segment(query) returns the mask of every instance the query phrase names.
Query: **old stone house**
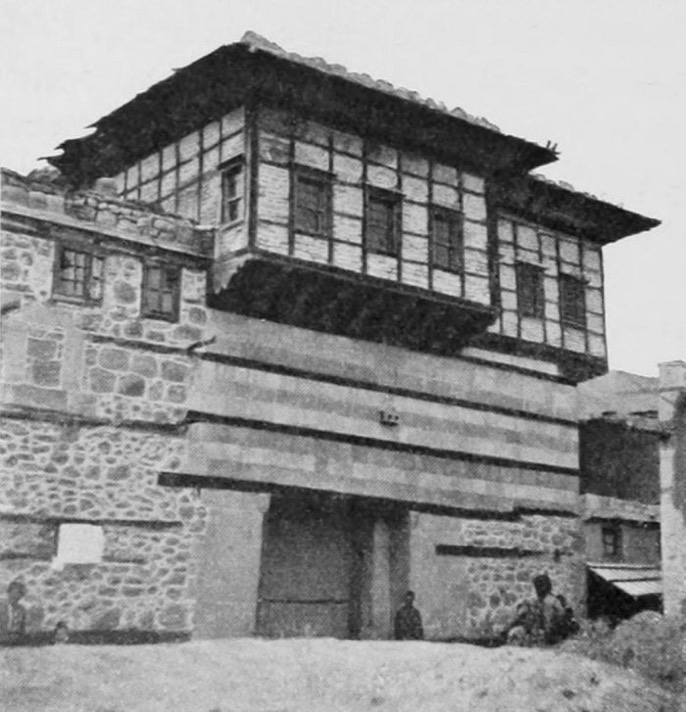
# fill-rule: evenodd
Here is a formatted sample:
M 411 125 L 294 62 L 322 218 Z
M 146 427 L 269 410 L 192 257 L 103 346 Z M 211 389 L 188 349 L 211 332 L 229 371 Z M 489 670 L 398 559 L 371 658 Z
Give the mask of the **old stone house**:
M 531 594 L 530 577 L 545 570 L 577 605 L 584 597 L 584 566 L 580 541 L 577 382 L 607 371 L 601 247 L 658 222 L 532 175 L 529 171 L 556 160 L 555 150 L 502 133 L 492 124 L 334 65 L 293 55 L 250 33 L 175 73 L 97 122 L 91 136 L 65 142 L 52 162 L 62 178 L 49 184 L 3 172 L 3 348 L 0 516 L 0 584 L 22 578 L 35 625 L 48 629 L 61 619 L 78 630 L 135 630 L 199 636 L 278 635 L 389 637 L 393 611 L 407 587 L 415 590 L 428 638 L 483 637 L 510 616 L 515 600 Z
M 580 422 L 580 486 L 584 549 L 588 570 L 588 591 L 587 610 L 590 616 L 627 617 L 642 609 L 661 609 L 662 589 L 660 531 L 660 448 L 666 432 L 658 417 L 658 379 L 619 371 L 611 372 L 578 385 Z

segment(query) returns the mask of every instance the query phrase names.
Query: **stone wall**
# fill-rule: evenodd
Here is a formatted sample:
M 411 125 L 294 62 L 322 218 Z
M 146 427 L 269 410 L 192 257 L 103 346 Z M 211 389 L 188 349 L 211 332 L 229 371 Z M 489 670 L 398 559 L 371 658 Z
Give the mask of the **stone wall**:
M 416 592 L 418 605 L 424 615 L 427 638 L 469 637 L 486 638 L 498 633 L 513 619 L 516 603 L 533 597 L 532 578 L 538 574 L 547 572 L 553 582 L 555 592 L 564 594 L 579 614 L 582 610 L 584 600 L 580 528 L 577 518 L 522 514 L 512 521 L 487 520 L 420 514 L 412 516 L 411 539 L 410 587 Z
M 178 468 L 183 447 L 182 437 L 107 426 L 94 427 L 4 418 L 0 427 L 0 478 L 0 528 L 3 544 L 0 554 L 0 589 L 4 590 L 9 582 L 20 578 L 26 585 L 31 630 L 51 630 L 62 619 L 72 630 L 135 629 L 187 632 L 192 629 L 193 600 L 190 591 L 197 569 L 191 553 L 205 529 L 206 508 L 190 491 L 166 489 L 157 486 L 158 470 Z M 61 568 L 55 561 L 60 526 L 72 522 L 89 523 L 103 527 L 104 549 L 100 563 L 65 563 Z
M 565 565 L 578 494 L 574 389 L 529 360 L 488 363 L 484 357 L 442 358 L 214 311 L 204 306 L 210 260 L 191 246 L 185 254 L 174 240 L 102 225 L 59 212 L 49 213 L 47 200 L 41 207 L 11 203 L 3 206 L 3 244 L 11 266 L 2 272 L 4 314 L 1 394 L 4 414 L 0 477 L 0 522 L 7 542 L 0 552 L 0 587 L 19 577 L 27 583 L 32 626 L 49 629 L 62 619 L 76 629 L 101 628 L 191 631 L 198 610 L 200 632 L 209 635 L 218 615 L 227 634 L 247 634 L 257 605 L 255 589 L 261 510 L 233 514 L 256 496 L 199 497 L 197 485 L 287 491 L 315 490 L 363 499 L 391 499 L 406 512 L 415 506 L 491 512 L 495 519 L 482 522 L 450 516 L 419 515 L 419 522 L 435 522 L 409 559 L 428 596 L 443 589 L 443 605 L 433 599 L 427 610 L 431 636 L 476 635 L 511 607 L 511 597 L 499 591 L 513 572 L 518 596 L 538 564 L 544 561 L 559 585 L 573 575 Z M 96 302 L 67 301 L 52 291 L 56 240 L 98 241 L 105 261 L 103 298 Z M 178 262 L 181 276 L 178 321 L 142 317 L 142 267 L 151 256 Z M 101 526 L 105 546 L 99 563 L 55 565 L 61 525 L 78 522 Z M 391 583 L 374 587 L 375 604 L 382 618 L 373 635 L 387 631 L 392 605 L 402 593 L 398 575 Z M 448 571 L 463 566 L 470 608 L 453 620 Z M 508 549 L 502 556 L 436 554 L 437 545 Z M 223 602 L 214 600 L 215 589 L 235 577 L 240 581 Z M 539 549 L 520 561 L 511 555 L 513 547 L 527 546 L 530 538 Z M 224 557 L 213 576 L 208 575 L 207 547 Z M 390 428 L 379 421 L 382 409 L 397 410 L 399 425 Z M 385 575 L 393 568 L 390 554 L 373 565 Z M 162 473 L 179 474 L 174 488 L 159 485 Z M 250 546 L 244 557 L 231 557 L 227 540 L 233 547 Z M 235 602 L 236 615 L 226 618 L 230 600 Z M 558 522 L 554 513 L 563 510 L 571 516 Z M 379 541 L 394 537 L 378 529 Z M 250 522 L 250 537 L 239 528 Z M 527 508 L 542 514 L 521 516 Z

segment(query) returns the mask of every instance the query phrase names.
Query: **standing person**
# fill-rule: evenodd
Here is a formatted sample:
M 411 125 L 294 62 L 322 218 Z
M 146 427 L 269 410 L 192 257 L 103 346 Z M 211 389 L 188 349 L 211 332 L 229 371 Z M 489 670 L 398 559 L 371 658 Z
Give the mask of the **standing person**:
M 404 597 L 403 603 L 396 613 L 394 624 L 395 640 L 423 640 L 423 629 L 421 615 L 417 608 L 414 607 L 415 594 L 411 591 L 407 591 Z
M 561 606 L 563 613 L 560 629 L 560 638 L 564 639 L 570 636 L 575 635 L 579 632 L 580 626 L 574 615 L 574 612 L 572 608 L 568 603 L 564 595 L 558 593 L 557 598 Z
M 552 594 L 552 582 L 547 574 L 541 574 L 534 577 L 532 582 L 537 596 L 535 603 L 537 620 L 536 627 L 538 644 L 550 645 L 559 642 L 564 613 L 558 598 Z
M 21 581 L 15 580 L 8 585 L 6 600 L 0 603 L 0 643 L 5 644 L 12 644 L 20 642 L 25 635 L 26 619 L 26 612 L 24 607 L 20 602 L 26 593 L 26 587 Z

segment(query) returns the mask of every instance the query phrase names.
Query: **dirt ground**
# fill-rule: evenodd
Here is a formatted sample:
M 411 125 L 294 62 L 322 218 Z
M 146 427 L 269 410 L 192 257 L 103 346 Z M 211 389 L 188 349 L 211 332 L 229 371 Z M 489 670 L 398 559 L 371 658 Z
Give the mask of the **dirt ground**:
M 144 646 L 67 646 L 0 649 L 0 709 L 10 711 L 129 712 L 133 711 L 216 712 L 329 712 L 340 711 L 411 712 L 478 712 L 512 710 L 531 712 L 672 712 L 680 709 L 674 695 L 632 671 L 553 650 L 535 650 L 507 647 L 490 649 L 460 644 L 450 644 L 338 641 L 329 639 L 265 641 L 258 638 Z

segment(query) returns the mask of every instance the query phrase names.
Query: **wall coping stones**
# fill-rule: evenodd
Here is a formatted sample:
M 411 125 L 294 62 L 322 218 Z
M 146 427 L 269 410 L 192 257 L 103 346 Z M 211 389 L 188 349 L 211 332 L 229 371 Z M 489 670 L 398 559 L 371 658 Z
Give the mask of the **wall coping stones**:
M 1 174 L 3 212 L 49 222 L 76 229 L 93 231 L 106 236 L 202 257 L 213 257 L 215 228 L 200 225 L 189 219 L 161 211 L 156 206 L 123 199 L 91 190 L 75 192 L 68 191 L 52 184 L 35 181 L 2 167 Z

